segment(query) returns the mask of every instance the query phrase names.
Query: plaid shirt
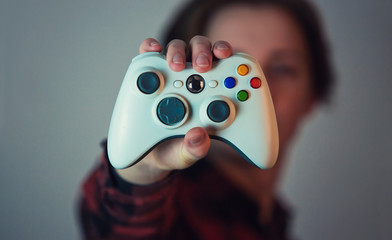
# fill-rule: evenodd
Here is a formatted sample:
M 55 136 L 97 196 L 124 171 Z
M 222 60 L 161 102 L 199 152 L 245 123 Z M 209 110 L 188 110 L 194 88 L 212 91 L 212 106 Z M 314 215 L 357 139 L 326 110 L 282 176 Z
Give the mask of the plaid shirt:
M 146 186 L 133 185 L 121 179 L 108 163 L 106 148 L 100 159 L 99 165 L 94 169 L 85 181 L 82 187 L 82 193 L 79 207 L 80 213 L 80 220 L 84 238 L 89 240 L 112 239 L 120 240 L 125 239 L 209 239 L 213 240 L 244 239 L 287 239 L 287 232 L 288 213 L 277 200 L 276 202 L 272 220 L 269 225 L 260 225 L 258 219 L 259 210 L 256 204 L 252 201 L 214 168 L 205 158 L 188 169 L 181 171 L 174 172 L 167 178 L 157 183 Z

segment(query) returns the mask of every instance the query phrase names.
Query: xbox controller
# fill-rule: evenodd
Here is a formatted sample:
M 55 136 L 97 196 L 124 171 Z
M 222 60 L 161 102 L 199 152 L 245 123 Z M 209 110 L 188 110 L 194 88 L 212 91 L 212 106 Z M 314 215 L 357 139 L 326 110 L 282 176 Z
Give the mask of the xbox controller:
M 155 52 L 139 54 L 132 61 L 123 81 L 113 112 L 108 135 L 108 155 L 113 168 L 126 168 L 138 162 L 160 143 L 171 138 L 184 137 L 189 130 L 195 127 L 202 127 L 206 129 L 210 137 L 227 143 L 246 159 L 260 168 L 269 168 L 273 166 L 277 158 L 278 152 L 278 132 L 274 108 L 267 82 L 256 59 L 246 54 L 240 53 L 234 53 L 231 57 L 214 62 L 211 70 L 205 73 L 197 73 L 189 62 L 183 71 L 175 72 L 170 69 L 164 56 Z

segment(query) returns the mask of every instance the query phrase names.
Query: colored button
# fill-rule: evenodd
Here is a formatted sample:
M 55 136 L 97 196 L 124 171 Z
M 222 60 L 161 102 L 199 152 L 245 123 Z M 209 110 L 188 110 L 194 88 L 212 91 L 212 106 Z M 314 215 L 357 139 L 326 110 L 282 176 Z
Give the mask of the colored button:
M 235 87 L 236 83 L 236 82 L 235 78 L 231 77 L 227 77 L 224 82 L 225 87 L 230 89 L 234 87 Z
M 260 79 L 256 77 L 255 77 L 251 79 L 250 84 L 252 88 L 256 89 L 260 87 L 262 83 Z
M 173 82 L 175 83 L 173 84 L 175 88 L 181 88 L 183 86 L 183 82 L 181 80 L 177 80 Z
M 199 75 L 196 74 L 189 76 L 186 82 L 187 89 L 192 93 L 199 93 L 204 89 L 205 83 L 204 78 Z
M 164 99 L 158 104 L 157 109 L 157 113 L 158 117 L 162 123 L 163 123 L 170 126 L 174 125 L 180 122 L 184 119 L 186 111 L 186 109 L 184 103 L 179 99 L 175 97 L 169 97 Z
M 238 66 L 237 71 L 239 75 L 243 76 L 248 74 L 249 73 L 249 69 L 247 65 L 243 64 L 242 64 Z
M 238 92 L 237 95 L 237 99 L 240 101 L 246 101 L 249 97 L 249 95 L 247 91 L 246 90 L 242 90 Z
M 213 80 L 208 83 L 209 87 L 213 88 L 217 87 L 218 83 L 216 80 Z
M 225 101 L 220 100 L 216 100 L 212 102 L 211 102 L 208 107 L 207 110 L 207 114 L 210 119 L 215 122 L 222 122 L 228 118 L 230 114 L 230 109 L 228 105 Z
M 145 72 L 140 75 L 139 76 L 137 80 L 137 85 L 140 91 L 141 91 L 146 94 L 151 94 L 155 92 L 159 87 L 160 85 L 160 81 L 159 77 L 156 73 L 152 72 Z

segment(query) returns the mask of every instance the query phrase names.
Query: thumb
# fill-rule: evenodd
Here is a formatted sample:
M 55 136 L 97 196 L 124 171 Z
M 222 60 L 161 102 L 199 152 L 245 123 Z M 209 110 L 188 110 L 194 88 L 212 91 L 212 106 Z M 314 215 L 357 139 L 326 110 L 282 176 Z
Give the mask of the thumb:
M 197 161 L 207 155 L 210 145 L 210 139 L 206 130 L 200 127 L 196 127 L 188 131 L 185 137 L 179 150 L 177 159 L 176 168 L 181 169 L 186 168 L 192 165 Z

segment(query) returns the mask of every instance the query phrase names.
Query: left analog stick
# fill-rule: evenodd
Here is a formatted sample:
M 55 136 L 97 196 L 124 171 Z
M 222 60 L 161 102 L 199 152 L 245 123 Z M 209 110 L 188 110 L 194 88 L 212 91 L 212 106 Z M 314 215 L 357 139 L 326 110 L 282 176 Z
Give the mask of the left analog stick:
M 156 73 L 152 72 L 145 72 L 140 75 L 139 76 L 137 80 L 137 85 L 140 91 L 146 94 L 151 94 L 158 90 L 158 89 L 160 86 L 160 79 L 159 77 Z

